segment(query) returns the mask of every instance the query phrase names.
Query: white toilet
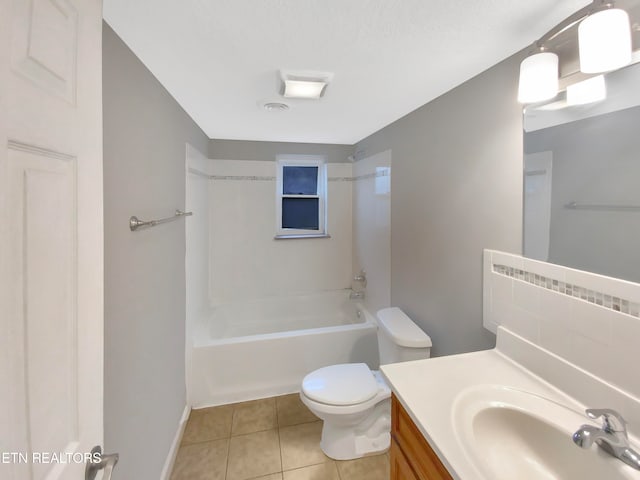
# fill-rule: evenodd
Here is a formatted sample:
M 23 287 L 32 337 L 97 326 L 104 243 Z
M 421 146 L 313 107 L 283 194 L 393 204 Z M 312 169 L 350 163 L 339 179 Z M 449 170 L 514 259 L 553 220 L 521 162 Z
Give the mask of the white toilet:
M 390 391 L 379 371 L 372 371 L 365 363 L 349 363 L 329 366 L 313 371 L 303 379 L 300 395 L 302 402 L 317 416 L 324 421 L 320 446 L 324 453 L 331 458 L 338 460 L 353 459 L 382 452 L 390 447 L 391 412 Z M 385 364 L 429 358 L 432 344 L 430 337 L 419 328 L 403 311 L 396 307 L 378 310 L 378 342 L 381 364 Z

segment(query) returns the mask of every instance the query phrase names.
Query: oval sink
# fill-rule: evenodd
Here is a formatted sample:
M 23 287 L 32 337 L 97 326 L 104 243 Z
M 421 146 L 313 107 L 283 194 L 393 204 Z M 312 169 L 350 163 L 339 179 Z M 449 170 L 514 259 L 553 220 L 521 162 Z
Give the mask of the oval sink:
M 595 445 L 588 449 L 582 449 L 575 445 L 570 436 L 584 423 L 594 424 L 585 415 L 543 397 L 522 391 L 498 386 L 484 386 L 462 392 L 455 401 L 452 410 L 452 420 L 457 439 L 469 460 L 484 477 L 493 480 L 573 480 L 577 479 L 610 480 L 640 479 L 640 473 L 607 454 Z

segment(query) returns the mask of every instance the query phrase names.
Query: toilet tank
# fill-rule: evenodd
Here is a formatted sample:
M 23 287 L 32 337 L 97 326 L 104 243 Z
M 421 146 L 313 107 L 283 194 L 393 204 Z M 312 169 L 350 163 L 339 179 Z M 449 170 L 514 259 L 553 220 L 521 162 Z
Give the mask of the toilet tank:
M 422 330 L 398 307 L 383 308 L 377 312 L 378 328 L 378 342 L 381 365 L 400 362 L 429 358 L 432 344 L 431 338 Z

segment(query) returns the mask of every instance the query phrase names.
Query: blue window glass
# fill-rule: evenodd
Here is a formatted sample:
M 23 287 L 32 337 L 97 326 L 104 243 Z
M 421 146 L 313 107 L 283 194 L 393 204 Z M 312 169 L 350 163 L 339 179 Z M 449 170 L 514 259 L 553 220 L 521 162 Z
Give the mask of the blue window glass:
M 310 230 L 319 230 L 319 198 L 282 198 L 282 228 Z
M 283 166 L 283 195 L 317 195 L 318 166 L 309 167 L 305 166 Z

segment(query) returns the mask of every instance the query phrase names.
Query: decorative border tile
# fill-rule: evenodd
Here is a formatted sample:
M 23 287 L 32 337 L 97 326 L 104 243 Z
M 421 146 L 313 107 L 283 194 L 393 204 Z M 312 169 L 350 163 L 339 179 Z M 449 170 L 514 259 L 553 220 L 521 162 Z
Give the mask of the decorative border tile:
M 276 181 L 276 176 L 257 176 L 235 175 L 208 175 L 190 168 L 188 172 L 205 177 L 211 180 L 224 181 Z M 328 177 L 327 182 L 351 182 L 373 178 L 390 176 L 390 172 L 386 169 L 381 171 L 354 177 Z
M 273 176 L 252 176 L 230 175 L 211 175 L 208 177 L 212 180 L 220 180 L 243 181 L 275 181 L 277 177 Z
M 363 180 L 372 178 L 385 177 L 390 176 L 390 168 L 384 168 L 371 173 L 358 176 L 352 178 L 353 181 Z
M 588 289 L 587 288 L 554 279 L 520 269 L 498 264 L 492 264 L 493 272 L 497 274 L 512 278 L 571 297 L 583 300 L 603 307 L 614 311 L 619 312 L 640 318 L 640 304 L 604 293 Z

